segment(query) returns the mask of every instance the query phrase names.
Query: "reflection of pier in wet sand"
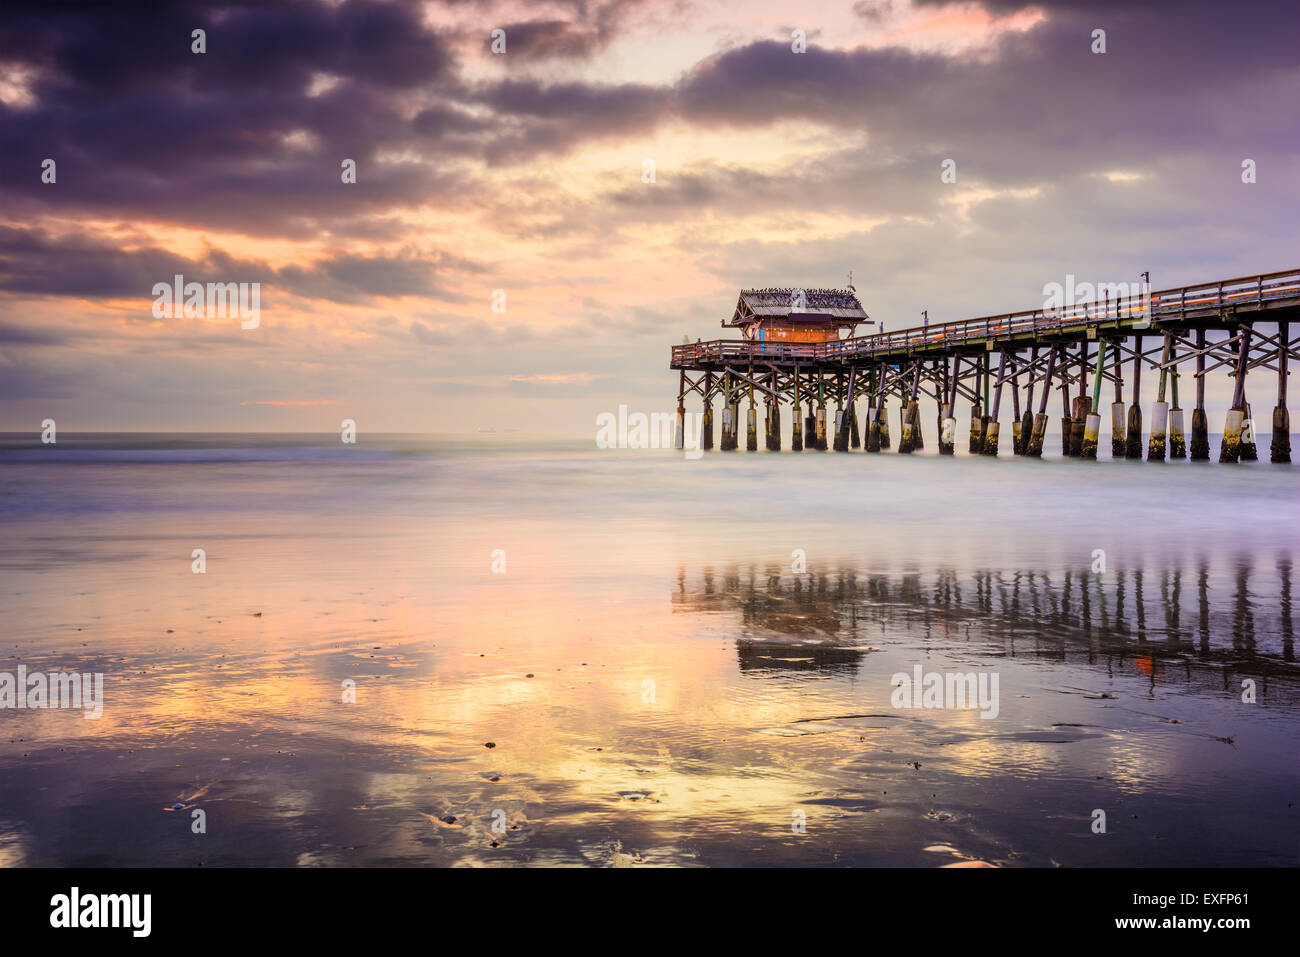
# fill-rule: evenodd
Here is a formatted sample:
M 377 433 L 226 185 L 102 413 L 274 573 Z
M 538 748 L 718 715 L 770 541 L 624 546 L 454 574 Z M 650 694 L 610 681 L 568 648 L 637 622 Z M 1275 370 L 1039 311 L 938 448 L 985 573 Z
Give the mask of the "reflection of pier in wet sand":
M 1239 690 L 1242 677 L 1256 680 L 1260 702 L 1297 706 L 1291 561 L 1285 557 L 1267 565 L 1244 558 L 1212 561 L 1207 557 L 1153 571 L 1137 564 L 1093 574 L 1087 567 L 1051 572 L 1017 570 L 883 574 L 845 567 L 794 574 L 785 566 L 734 565 L 692 573 L 679 570 L 673 610 L 734 618 L 741 672 L 782 671 L 854 675 L 876 643 L 898 635 L 927 644 L 987 643 L 969 651 L 991 656 L 1034 657 L 1145 676 L 1153 684 L 1183 684 L 1198 692 Z

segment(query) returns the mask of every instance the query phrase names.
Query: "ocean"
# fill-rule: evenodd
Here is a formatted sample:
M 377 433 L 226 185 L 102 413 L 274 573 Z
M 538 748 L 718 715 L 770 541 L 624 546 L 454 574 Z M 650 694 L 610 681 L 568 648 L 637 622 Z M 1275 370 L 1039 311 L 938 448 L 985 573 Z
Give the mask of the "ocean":
M 937 457 L 930 421 L 925 453 L 705 453 L 599 449 L 590 441 L 509 435 L 441 436 L 234 435 L 64 434 L 45 446 L 36 434 L 0 436 L 0 673 L 103 675 L 102 715 L 70 707 L 0 707 L 0 865 L 573 866 L 1295 866 L 1300 863 L 1300 700 L 1292 599 L 1300 514 L 1295 467 L 1252 464 L 1122 462 L 1086 462 L 1061 460 L 1049 432 L 1047 459 Z

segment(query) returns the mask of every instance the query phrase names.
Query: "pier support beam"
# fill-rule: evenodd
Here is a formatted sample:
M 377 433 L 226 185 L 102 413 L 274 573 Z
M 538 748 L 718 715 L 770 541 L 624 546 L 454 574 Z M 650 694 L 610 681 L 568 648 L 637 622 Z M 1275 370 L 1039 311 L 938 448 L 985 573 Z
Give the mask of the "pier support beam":
M 773 400 L 769 405 L 769 424 L 768 451 L 781 452 L 780 418 L 780 402 Z
M 1289 412 L 1287 408 L 1287 380 L 1288 376 L 1289 326 L 1288 322 L 1280 322 L 1278 333 L 1279 349 L 1277 406 L 1273 409 L 1272 428 L 1271 459 L 1272 463 L 1291 463 L 1291 448 L 1289 436 L 1290 425 Z
M 862 446 L 858 418 L 856 414 L 856 404 L 850 399 L 848 410 L 850 430 L 850 448 L 859 450 Z
M 1192 437 L 1190 449 L 1190 460 L 1208 461 L 1210 457 L 1210 450 L 1208 442 L 1208 420 L 1204 406 L 1205 388 L 1205 351 L 1206 336 L 1204 330 L 1198 330 L 1196 340 L 1196 403 L 1192 417 Z
M 1140 381 L 1142 357 L 1142 338 L 1139 334 L 1134 340 L 1135 345 L 1134 366 L 1132 390 L 1132 403 L 1129 410 L 1126 433 L 1126 458 L 1141 460 L 1142 456 L 1142 416 L 1140 406 Z

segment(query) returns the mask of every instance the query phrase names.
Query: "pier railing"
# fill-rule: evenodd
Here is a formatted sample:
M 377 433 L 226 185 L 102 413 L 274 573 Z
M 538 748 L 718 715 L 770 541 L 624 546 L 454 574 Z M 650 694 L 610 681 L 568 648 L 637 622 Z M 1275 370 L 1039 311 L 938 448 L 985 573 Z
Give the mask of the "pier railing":
M 1110 325 L 1139 330 L 1148 324 L 1213 316 L 1230 307 L 1245 312 L 1286 301 L 1300 303 L 1300 269 L 1231 279 L 1051 309 L 1043 308 L 912 328 L 821 343 L 790 343 L 744 340 L 715 340 L 672 347 L 672 364 L 706 361 L 716 363 L 773 360 L 838 360 L 884 353 L 900 353 L 1001 339 L 1024 339 L 1081 327 Z

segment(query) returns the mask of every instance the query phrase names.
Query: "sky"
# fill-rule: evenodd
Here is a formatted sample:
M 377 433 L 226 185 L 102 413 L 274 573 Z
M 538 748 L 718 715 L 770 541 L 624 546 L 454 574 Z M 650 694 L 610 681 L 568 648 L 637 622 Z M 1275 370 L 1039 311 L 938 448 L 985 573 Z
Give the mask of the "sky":
M 1047 283 L 1131 282 L 1148 269 L 1154 289 L 1300 266 L 1300 18 L 1294 3 L 1183 3 L 860 0 L 856 3 L 599 0 L 564 2 L 312 2 L 53 5 L 10 0 L 0 14 L 0 431 L 37 432 L 52 417 L 61 431 L 336 431 L 348 417 L 364 432 L 467 432 L 488 428 L 591 436 L 599 412 L 672 410 L 678 377 L 667 368 L 671 344 L 719 337 L 743 286 L 844 286 L 850 273 L 868 314 L 889 328 L 946 321 L 1041 306 Z M 155 314 L 155 284 L 184 281 L 261 284 L 257 327 L 228 316 Z M 1255 182 L 1242 182 L 1244 160 L 1254 160 Z

